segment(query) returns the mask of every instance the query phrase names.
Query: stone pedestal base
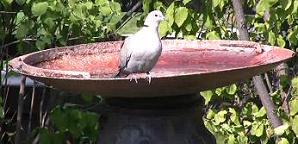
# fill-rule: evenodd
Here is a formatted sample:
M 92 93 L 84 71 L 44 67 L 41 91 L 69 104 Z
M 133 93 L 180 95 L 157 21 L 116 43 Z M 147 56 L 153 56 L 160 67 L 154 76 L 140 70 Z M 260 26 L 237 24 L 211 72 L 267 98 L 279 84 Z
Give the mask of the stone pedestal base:
M 106 99 L 107 109 L 108 110 L 100 124 L 102 128 L 99 133 L 98 144 L 215 144 L 215 138 L 205 127 L 202 118 L 201 110 L 202 100 L 200 96 L 178 96 L 176 97 L 150 98 L 120 98 Z

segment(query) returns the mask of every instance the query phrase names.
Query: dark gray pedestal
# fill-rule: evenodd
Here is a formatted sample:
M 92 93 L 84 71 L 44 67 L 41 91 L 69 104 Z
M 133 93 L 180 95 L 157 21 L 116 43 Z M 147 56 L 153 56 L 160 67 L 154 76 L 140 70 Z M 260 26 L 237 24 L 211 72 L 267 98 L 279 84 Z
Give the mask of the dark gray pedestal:
M 106 99 L 107 109 L 108 110 L 100 124 L 102 128 L 99 133 L 98 144 L 215 144 L 215 138 L 205 127 L 203 123 L 200 105 L 202 104 L 201 97 L 195 96 L 179 96 L 175 97 L 153 98 L 133 99 L 135 98 L 122 98 Z

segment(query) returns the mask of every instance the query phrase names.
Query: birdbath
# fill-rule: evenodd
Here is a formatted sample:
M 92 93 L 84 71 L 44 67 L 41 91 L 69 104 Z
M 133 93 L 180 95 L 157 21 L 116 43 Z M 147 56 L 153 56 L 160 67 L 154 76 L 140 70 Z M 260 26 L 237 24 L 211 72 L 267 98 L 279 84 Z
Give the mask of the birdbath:
M 228 85 L 240 81 L 247 80 L 255 75 L 263 73 L 271 69 L 294 56 L 293 52 L 289 50 L 246 41 L 197 41 L 175 40 L 162 40 L 163 52 L 157 64 L 151 72 L 152 80 L 150 85 L 146 79 L 139 79 L 138 83 L 131 81 L 127 77 L 121 78 L 114 78 L 118 71 L 119 59 L 118 59 L 122 41 L 104 42 L 49 49 L 32 53 L 18 57 L 10 61 L 10 67 L 16 72 L 53 87 L 59 89 L 72 92 L 98 94 L 103 97 L 105 105 L 104 119 L 100 123 L 102 127 L 98 139 L 98 143 L 103 144 L 184 144 L 215 143 L 215 138 L 205 127 L 202 119 L 201 108 L 203 100 L 198 94 L 198 92 Z

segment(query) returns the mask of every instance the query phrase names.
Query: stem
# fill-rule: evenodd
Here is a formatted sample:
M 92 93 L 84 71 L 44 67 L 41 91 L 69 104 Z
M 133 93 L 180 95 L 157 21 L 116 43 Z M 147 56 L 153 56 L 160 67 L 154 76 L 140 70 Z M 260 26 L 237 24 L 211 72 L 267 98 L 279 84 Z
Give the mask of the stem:
M 265 79 L 270 93 L 273 93 L 273 89 L 268 75 L 267 73 L 263 74 L 265 75 Z
M 15 142 L 16 144 L 20 144 L 21 142 L 21 138 L 22 126 L 21 121 L 22 121 L 23 105 L 25 93 L 25 87 L 26 77 L 24 76 L 23 75 L 21 80 L 19 93 L 18 104 L 17 121 L 16 133 Z
M 253 81 L 256 88 L 256 91 L 258 94 L 263 106 L 264 106 L 267 112 L 267 116 L 273 127 L 274 128 L 278 127 L 278 126 L 282 125 L 282 123 L 278 116 L 276 115 L 275 110 L 276 110 L 275 106 L 271 100 L 268 92 L 261 76 L 259 75 L 254 77 L 253 76 Z M 233 8 L 235 12 L 237 24 L 237 26 L 239 33 L 238 37 L 239 35 L 240 40 L 249 40 L 249 36 L 245 23 L 243 8 L 240 0 L 232 0 L 233 6 Z
M 34 103 L 35 97 L 36 85 L 36 81 L 34 81 L 33 84 L 32 94 L 31 101 L 30 111 L 29 115 L 28 128 L 27 134 L 30 134 L 31 130 L 32 120 L 32 116 Z
M 40 104 L 39 111 L 39 115 L 40 125 L 42 125 L 43 113 L 43 107 L 45 98 L 46 90 L 46 86 L 43 90 L 41 99 Z

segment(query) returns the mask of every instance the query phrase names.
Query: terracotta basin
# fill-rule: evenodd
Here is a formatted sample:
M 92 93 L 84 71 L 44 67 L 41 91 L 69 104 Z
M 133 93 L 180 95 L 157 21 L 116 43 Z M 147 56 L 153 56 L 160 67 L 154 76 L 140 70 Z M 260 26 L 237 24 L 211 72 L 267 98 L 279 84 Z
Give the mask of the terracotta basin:
M 288 60 L 294 56 L 294 52 L 286 49 L 264 45 L 255 42 L 239 41 L 228 41 L 224 40 L 214 41 L 197 41 L 175 40 L 163 40 L 163 52 L 157 64 L 151 73 L 152 77 L 152 81 L 150 85 L 145 79 L 139 79 L 137 84 L 135 81 L 129 81 L 129 78 L 114 78 L 118 70 L 118 63 L 119 51 L 123 41 L 103 42 L 56 48 L 49 49 L 21 56 L 11 60 L 9 64 L 12 70 L 16 72 L 27 76 L 35 80 L 62 90 L 79 93 L 86 93 L 99 94 L 105 97 L 146 97 L 169 96 L 185 95 L 198 93 L 199 91 L 211 89 L 231 84 L 240 81 L 249 79 L 255 75 L 263 73 Z

